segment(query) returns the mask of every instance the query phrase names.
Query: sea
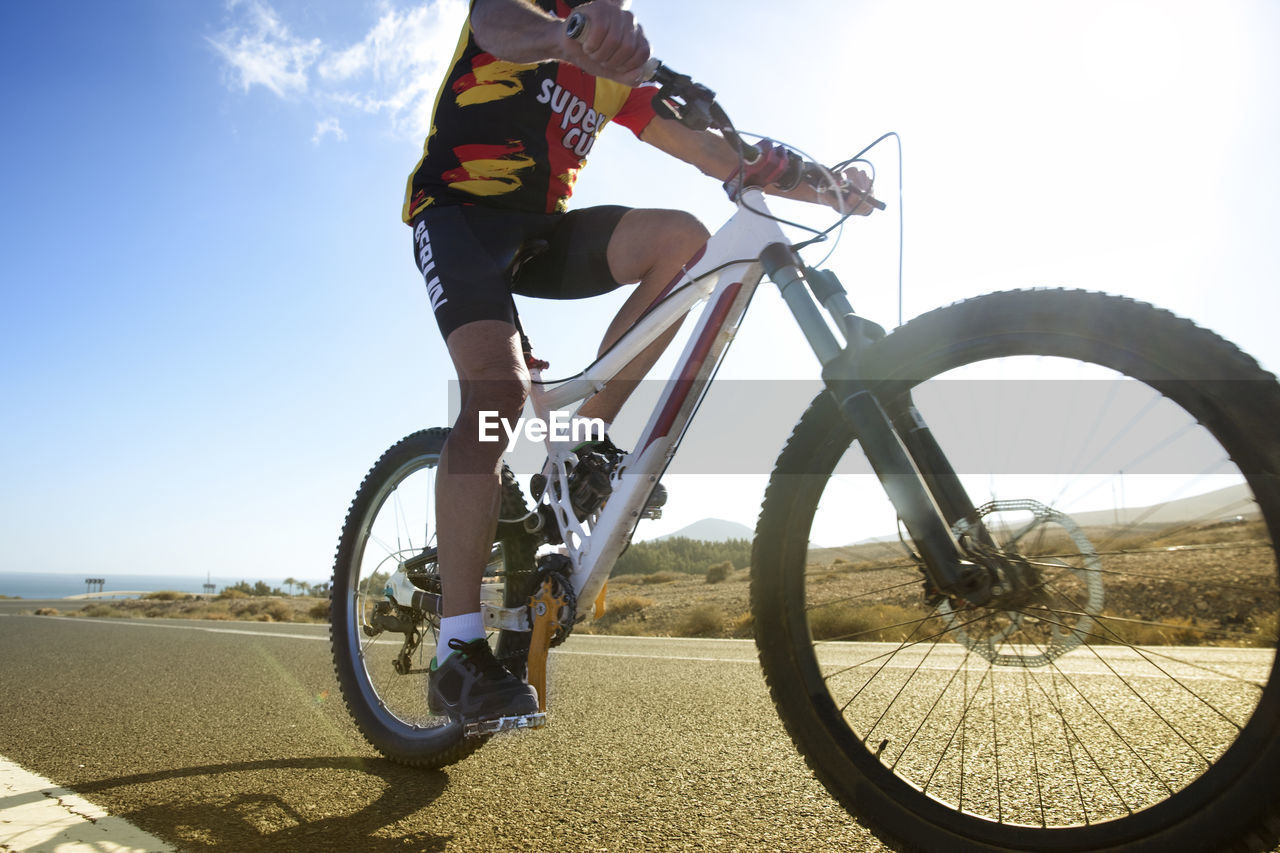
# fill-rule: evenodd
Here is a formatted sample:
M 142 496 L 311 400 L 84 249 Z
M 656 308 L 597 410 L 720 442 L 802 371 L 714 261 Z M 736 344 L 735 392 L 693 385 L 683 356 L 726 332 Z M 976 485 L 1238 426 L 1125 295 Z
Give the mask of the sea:
M 206 583 L 213 584 L 218 593 L 226 587 L 246 580 L 251 586 L 261 579 L 270 586 L 289 592 L 283 578 L 243 576 L 211 576 L 140 574 L 117 574 L 105 573 L 91 576 L 105 581 L 101 588 L 104 592 L 120 591 L 133 593 L 163 591 L 202 593 Z M 58 599 L 98 590 L 97 585 L 91 590 L 86 582 L 90 575 L 82 573 L 71 574 L 49 573 L 0 572 L 0 595 L 28 599 Z M 305 578 L 311 585 L 322 583 L 328 579 Z M 292 589 L 297 592 L 297 584 Z

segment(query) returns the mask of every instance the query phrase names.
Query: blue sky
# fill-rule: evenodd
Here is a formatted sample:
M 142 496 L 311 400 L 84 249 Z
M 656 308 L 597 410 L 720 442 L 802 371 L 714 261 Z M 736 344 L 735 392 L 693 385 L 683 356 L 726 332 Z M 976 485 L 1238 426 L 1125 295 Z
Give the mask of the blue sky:
M 448 365 L 398 217 L 405 177 L 418 157 L 435 86 L 455 42 L 461 3 L 129 0 L 111 5 L 54 0 L 0 5 L 4 103 L 3 310 L 0 314 L 0 571 L 147 572 L 325 578 L 346 504 L 367 467 L 397 437 L 444 420 Z M 1280 367 L 1277 234 L 1280 136 L 1280 10 L 1271 2 L 852 2 L 832 0 L 732 4 L 637 0 L 634 6 L 661 57 L 714 87 L 741 127 L 778 136 L 831 162 L 887 130 L 902 132 L 906 151 L 906 315 L 991 289 L 1052 284 L 1107 290 L 1159 303 L 1225 334 L 1274 370 Z M 730 212 L 716 186 L 612 129 L 595 149 L 576 202 L 688 207 L 714 226 Z M 833 259 L 863 312 L 889 326 L 896 322 L 896 216 L 850 227 Z M 810 377 L 813 364 L 793 330 L 779 328 L 767 288 L 724 369 L 733 378 Z M 576 368 L 589 355 L 615 301 L 521 308 L 542 354 L 558 368 Z M 764 480 L 703 477 L 674 482 L 668 517 L 648 531 L 656 535 L 710 514 L 751 524 Z M 889 148 L 877 157 L 883 195 L 896 206 L 897 160 Z M 583 334 L 536 335 L 554 319 Z

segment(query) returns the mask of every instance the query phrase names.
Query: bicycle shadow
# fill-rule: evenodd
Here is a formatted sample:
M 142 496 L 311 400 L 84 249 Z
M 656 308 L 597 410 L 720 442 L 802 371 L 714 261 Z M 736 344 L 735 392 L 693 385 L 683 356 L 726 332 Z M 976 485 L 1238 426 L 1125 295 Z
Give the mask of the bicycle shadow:
M 116 815 L 175 844 L 182 850 L 232 849 L 242 851 L 304 850 L 309 851 L 443 851 L 452 837 L 395 826 L 433 803 L 448 786 L 447 773 L 409 769 L 384 759 L 349 757 L 318 757 L 236 762 L 159 771 L 77 784 L 74 791 L 90 800 L 103 793 Z M 362 797 L 371 797 L 368 802 L 352 811 Z

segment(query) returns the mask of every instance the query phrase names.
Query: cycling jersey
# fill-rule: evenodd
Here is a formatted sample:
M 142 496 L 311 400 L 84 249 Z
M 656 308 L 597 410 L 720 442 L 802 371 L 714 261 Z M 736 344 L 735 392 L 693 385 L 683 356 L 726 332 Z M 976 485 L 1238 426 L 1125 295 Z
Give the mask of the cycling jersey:
M 653 117 L 653 87 L 634 88 L 590 75 L 568 63 L 552 62 L 524 65 L 498 59 L 478 47 L 467 19 L 450 71 L 438 94 L 430 133 L 424 145 L 424 155 L 409 178 L 402 217 L 409 224 L 419 212 L 434 206 L 473 204 L 531 213 L 564 212 L 578 174 L 604 125 L 612 121 L 629 128 L 638 138 Z M 565 19 L 582 0 L 529 0 L 540 8 Z

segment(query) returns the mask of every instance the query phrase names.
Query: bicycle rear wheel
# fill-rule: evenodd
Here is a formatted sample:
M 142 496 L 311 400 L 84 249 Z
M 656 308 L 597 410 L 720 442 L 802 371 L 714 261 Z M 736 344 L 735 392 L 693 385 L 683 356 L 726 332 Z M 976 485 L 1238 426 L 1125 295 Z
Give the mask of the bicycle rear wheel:
M 869 349 L 862 367 L 887 409 L 909 392 L 978 509 L 953 521 L 956 535 L 985 536 L 1008 570 L 994 602 L 979 608 L 928 594 L 914 548 L 835 405 L 824 395 L 813 401 L 781 454 L 766 495 L 754 544 L 752 595 L 760 658 L 776 705 L 796 745 L 831 793 L 891 844 L 913 850 L 1270 850 L 1280 833 L 1280 686 L 1275 655 L 1280 597 L 1274 541 L 1280 529 L 1280 394 L 1274 379 L 1227 342 L 1163 311 L 1105 295 L 1055 291 L 994 294 L 918 317 Z
M 445 716 L 432 713 L 426 702 L 426 681 L 438 634 L 439 571 L 435 561 L 435 474 L 448 429 L 421 430 L 399 442 L 384 453 L 363 481 L 350 507 L 337 552 L 331 591 L 331 639 L 336 673 L 343 699 L 365 739 L 389 759 L 417 767 L 439 767 L 461 760 L 480 747 L 487 737 L 464 738 L 461 727 Z M 489 588 L 496 592 L 499 579 L 532 575 L 535 546 L 531 537 L 516 531 L 517 525 L 503 525 L 491 558 Z M 503 470 L 501 516 L 517 519 L 525 514 L 524 496 L 508 470 Z M 385 590 L 392 575 L 407 570 L 417 586 L 409 601 L 389 601 Z

